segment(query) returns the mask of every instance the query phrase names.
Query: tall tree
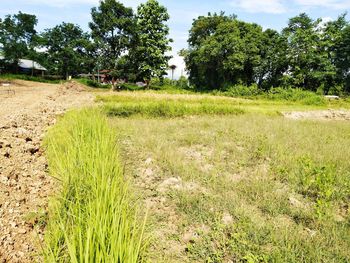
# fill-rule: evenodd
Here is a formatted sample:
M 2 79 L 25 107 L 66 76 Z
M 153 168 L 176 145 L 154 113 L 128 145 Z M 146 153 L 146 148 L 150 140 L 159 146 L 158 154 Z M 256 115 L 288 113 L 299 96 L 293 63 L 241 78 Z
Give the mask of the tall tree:
M 265 90 L 282 85 L 283 75 L 288 68 L 287 53 L 287 41 L 285 37 L 284 37 L 276 31 L 271 29 L 268 29 L 264 31 L 261 45 L 260 49 L 260 53 L 261 59 L 259 65 L 255 69 L 255 74 L 257 82 L 259 87 Z
M 324 52 L 323 54 L 318 46 L 321 40 L 319 31 L 321 19 L 315 20 L 311 19 L 307 14 L 303 13 L 290 19 L 287 27 L 283 29 L 283 34 L 288 40 L 288 53 L 287 58 L 289 62 L 289 74 L 290 84 L 295 87 L 300 87 L 306 89 L 315 91 L 320 86 L 322 75 L 325 70 L 322 66 Z
M 89 24 L 89 26 L 92 31 L 92 36 L 98 45 L 101 55 L 105 58 L 102 60 L 106 63 L 102 66 L 112 69 L 116 67 L 118 58 L 130 45 L 131 37 L 135 30 L 135 18 L 132 9 L 124 6 L 123 4 L 115 0 L 101 0 L 99 6 L 92 8 L 91 12 L 92 20 Z
M 342 31 L 341 35 L 341 39 L 336 51 L 336 62 L 340 77 L 344 82 L 346 92 L 350 94 L 350 25 L 348 24 Z
M 342 33 L 347 24 L 348 24 L 345 18 L 345 14 L 341 14 L 336 20 L 328 22 L 320 26 L 319 30 L 320 34 L 320 41 L 318 44 L 320 60 L 319 62 L 319 66 L 321 70 L 320 78 L 321 84 L 325 93 L 329 92 L 330 88 L 337 86 L 339 87 L 343 86 L 343 78 L 341 73 L 337 67 L 337 50 L 340 46 L 342 41 Z
M 169 19 L 169 15 L 166 8 L 162 6 L 155 0 L 148 0 L 147 2 L 139 6 L 137 12 L 137 33 L 134 47 L 131 52 L 134 53 L 133 58 L 137 59 L 136 64 L 138 65 L 139 77 L 145 80 L 147 85 L 152 77 L 157 77 L 161 78 L 166 74 L 166 70 L 168 67 L 168 62 L 171 57 L 165 54 L 172 49 L 168 44 L 173 41 L 168 38 L 169 28 L 166 23 Z
M 51 29 L 47 29 L 42 35 L 44 43 L 45 48 L 47 49 L 49 64 L 53 67 L 52 70 L 61 75 L 67 77 L 72 74 L 73 75 L 81 72 L 83 67 L 85 66 L 86 60 L 87 45 L 89 44 L 89 38 L 88 34 L 84 33 L 80 27 L 71 23 L 63 23 Z
M 18 63 L 21 58 L 24 58 L 35 51 L 34 50 L 36 41 L 35 40 L 37 33 L 35 29 L 37 22 L 36 16 L 19 12 L 18 14 L 12 15 L 7 15 L 3 21 L 0 21 L 0 43 L 3 55 L 6 63 L 11 65 L 18 70 Z
M 244 84 L 249 85 L 256 82 L 257 77 L 255 72 L 261 61 L 260 47 L 261 49 L 263 35 L 262 28 L 256 24 L 252 23 L 247 23 L 237 20 L 235 16 L 227 16 L 223 13 L 218 14 L 210 14 L 206 17 L 202 16 L 195 20 L 190 31 L 189 43 L 189 47 L 188 51 L 184 53 L 187 70 L 189 71 L 189 78 L 191 83 L 200 89 L 223 89 L 227 86 L 235 84 Z

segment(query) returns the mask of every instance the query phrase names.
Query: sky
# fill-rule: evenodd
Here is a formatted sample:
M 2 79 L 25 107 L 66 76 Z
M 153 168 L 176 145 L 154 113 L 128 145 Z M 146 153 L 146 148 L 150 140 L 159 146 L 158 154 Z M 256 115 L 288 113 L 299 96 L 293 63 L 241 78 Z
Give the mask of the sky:
M 209 12 L 218 12 L 223 11 L 227 14 L 236 14 L 238 18 L 247 22 L 254 22 L 260 24 L 264 29 L 269 28 L 275 29 L 279 31 L 288 24 L 288 19 L 301 13 L 306 12 L 313 18 L 322 18 L 327 21 L 337 18 L 340 14 L 350 11 L 350 0 L 158 0 L 161 4 L 167 7 L 170 17 L 168 24 L 170 28 L 170 36 L 173 40 L 170 64 L 174 64 L 178 67 L 175 72 L 175 77 L 177 78 L 184 73 L 184 63 L 181 57 L 177 55 L 178 51 L 187 47 L 188 32 L 194 19 L 201 15 L 205 15 Z M 13 14 L 19 11 L 36 15 L 39 20 L 37 30 L 40 31 L 54 26 L 63 22 L 70 22 L 80 25 L 84 30 L 89 31 L 88 24 L 91 19 L 90 13 L 91 8 L 98 5 L 100 0 L 0 0 L 1 7 L 0 12 L 0 17 L 4 17 L 7 14 Z M 119 0 L 124 4 L 135 9 L 142 2 L 146 0 Z M 347 17 L 349 20 L 350 14 Z

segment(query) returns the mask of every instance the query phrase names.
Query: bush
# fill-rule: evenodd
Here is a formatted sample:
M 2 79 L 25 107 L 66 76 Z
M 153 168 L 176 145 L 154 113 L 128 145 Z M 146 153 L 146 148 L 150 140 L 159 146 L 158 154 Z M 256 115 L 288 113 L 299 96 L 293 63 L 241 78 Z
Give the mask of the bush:
M 117 86 L 119 87 L 115 89 L 118 90 L 127 90 L 131 91 L 144 90 L 145 88 L 146 87 L 139 86 L 133 83 L 124 83 Z
M 322 96 L 310 91 L 301 90 L 301 89 L 286 88 L 276 87 L 278 88 L 273 88 L 268 91 L 268 92 L 261 95 L 265 98 L 273 100 L 283 100 L 296 102 L 300 102 L 307 105 L 323 105 L 327 102 L 326 101 L 323 96 Z
M 79 78 L 81 79 L 77 79 L 78 82 L 84 85 L 88 86 L 92 88 L 96 88 L 107 89 L 111 88 L 111 86 L 109 83 L 108 85 L 99 83 L 99 82 L 84 78 Z
M 258 88 L 258 86 L 257 85 L 247 86 L 241 85 L 237 85 L 227 89 L 226 93 L 230 96 L 237 97 L 241 96 L 246 97 L 250 97 L 259 95 L 261 92 Z

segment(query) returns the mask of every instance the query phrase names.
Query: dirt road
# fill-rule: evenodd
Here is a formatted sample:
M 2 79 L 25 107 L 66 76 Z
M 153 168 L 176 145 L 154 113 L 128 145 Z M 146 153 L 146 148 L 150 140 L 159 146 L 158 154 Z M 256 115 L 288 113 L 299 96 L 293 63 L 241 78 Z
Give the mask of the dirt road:
M 48 196 L 52 193 L 56 182 L 47 173 L 47 165 L 41 145 L 43 136 L 47 128 L 55 123 L 56 117 L 69 108 L 85 106 L 93 102 L 93 95 L 77 84 L 73 83 L 61 85 L 17 81 L 9 86 L 15 91 L 15 95 L 9 95 L 1 90 L 6 88 L 0 87 L 0 262 L 37 262 L 40 258 L 40 248 L 47 215 Z

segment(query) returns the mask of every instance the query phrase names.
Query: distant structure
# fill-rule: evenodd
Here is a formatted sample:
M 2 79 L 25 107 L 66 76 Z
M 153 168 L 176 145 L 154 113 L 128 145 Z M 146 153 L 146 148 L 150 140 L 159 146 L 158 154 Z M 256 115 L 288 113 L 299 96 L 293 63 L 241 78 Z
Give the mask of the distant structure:
M 41 65 L 37 62 L 32 60 L 26 59 L 20 59 L 18 64 L 19 70 L 23 73 L 31 74 L 36 75 L 44 75 L 47 70 L 46 68 Z M 4 56 L 0 56 L 0 60 L 4 60 Z

